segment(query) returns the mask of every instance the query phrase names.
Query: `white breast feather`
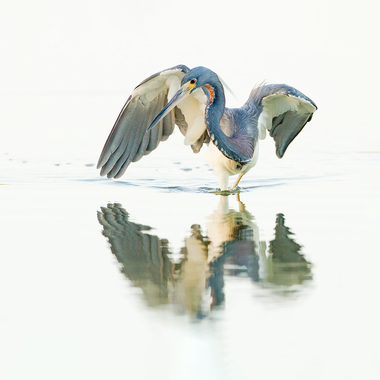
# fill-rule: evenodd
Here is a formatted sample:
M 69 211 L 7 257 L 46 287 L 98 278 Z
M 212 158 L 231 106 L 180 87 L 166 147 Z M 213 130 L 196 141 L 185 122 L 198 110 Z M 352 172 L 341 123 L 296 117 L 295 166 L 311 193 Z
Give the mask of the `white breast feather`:
M 190 145 L 194 143 L 199 139 L 206 129 L 206 126 L 204 120 L 205 108 L 205 104 L 207 99 L 202 89 L 198 89 L 193 92 L 193 94 L 184 99 L 178 106 L 182 112 L 188 125 L 188 127 L 184 141 L 185 145 Z

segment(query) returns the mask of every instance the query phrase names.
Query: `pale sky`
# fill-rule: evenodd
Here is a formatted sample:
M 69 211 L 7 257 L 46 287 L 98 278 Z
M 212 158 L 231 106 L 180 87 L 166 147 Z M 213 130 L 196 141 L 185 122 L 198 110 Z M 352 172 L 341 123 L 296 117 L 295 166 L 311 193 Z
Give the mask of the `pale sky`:
M 111 123 L 105 129 L 110 128 L 120 109 L 133 88 L 146 77 L 162 69 L 181 63 L 190 67 L 204 65 L 218 73 L 236 94 L 237 100 L 228 96 L 229 106 L 238 106 L 244 102 L 253 86 L 264 81 L 268 83 L 285 83 L 296 87 L 315 101 L 319 108 L 313 121 L 316 127 L 307 138 L 334 141 L 347 140 L 349 144 L 358 142 L 360 150 L 377 148 L 380 136 L 378 123 L 374 123 L 372 109 L 377 109 L 378 70 L 380 66 L 378 48 L 379 31 L 376 2 L 365 0 L 354 5 L 348 2 L 327 0 L 317 1 L 199 1 L 186 2 L 172 1 L 159 2 L 155 1 L 142 2 L 119 0 L 95 1 L 84 0 L 52 1 L 37 0 L 31 1 L 6 2 L 0 15 L 1 77 L 0 95 L 2 99 L 0 133 L 6 138 L 25 130 L 27 138 L 32 138 L 32 130 L 37 130 L 45 117 L 46 123 L 61 129 L 60 122 L 68 131 L 72 126 L 70 114 L 80 121 L 80 131 L 91 131 L 95 139 L 99 127 L 96 123 Z M 75 107 L 71 95 L 86 94 L 90 96 L 101 93 L 121 97 L 112 101 L 116 108 L 100 110 L 96 105 L 91 111 L 83 107 Z M 56 108 L 33 103 L 40 94 L 65 95 Z

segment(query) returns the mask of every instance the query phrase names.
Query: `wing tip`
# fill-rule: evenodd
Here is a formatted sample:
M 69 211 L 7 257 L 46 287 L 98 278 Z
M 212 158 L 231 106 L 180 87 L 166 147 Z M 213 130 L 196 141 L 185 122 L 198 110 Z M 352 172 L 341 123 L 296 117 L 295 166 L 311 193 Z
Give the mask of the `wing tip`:
M 101 162 L 103 161 L 99 158 L 99 160 L 97 164 L 96 169 L 101 169 L 104 163 L 105 162 Z
M 108 175 L 108 171 L 106 170 L 105 166 L 101 166 L 100 175 L 100 176 L 104 177 L 104 176 Z M 99 166 L 98 169 L 100 168 Z
M 283 150 L 278 147 L 276 150 L 276 156 L 280 159 L 282 159 L 285 153 L 286 149 L 284 150 Z

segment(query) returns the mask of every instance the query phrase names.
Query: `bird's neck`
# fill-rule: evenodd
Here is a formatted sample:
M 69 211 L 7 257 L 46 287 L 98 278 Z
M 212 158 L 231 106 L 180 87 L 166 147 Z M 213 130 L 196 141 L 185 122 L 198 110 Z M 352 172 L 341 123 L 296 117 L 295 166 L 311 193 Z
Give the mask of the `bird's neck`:
M 205 120 L 208 129 L 210 133 L 218 134 L 219 129 L 221 131 L 220 125 L 220 121 L 223 115 L 225 107 L 225 97 L 223 88 L 220 83 L 216 82 L 215 84 L 207 84 L 203 87 L 207 90 L 208 96 L 208 102 L 206 106 Z
M 223 155 L 230 159 L 240 163 L 245 164 L 249 162 L 252 156 L 253 152 L 251 153 L 249 148 L 247 153 L 244 145 L 250 142 L 244 139 L 244 131 L 239 131 L 232 136 L 231 137 L 226 135 L 221 128 L 220 123 L 222 117 L 225 109 L 225 97 L 223 88 L 220 82 L 212 85 L 208 84 L 203 87 L 208 91 L 208 101 L 205 114 L 205 121 L 211 140 L 217 148 L 221 151 Z M 243 147 L 244 152 L 241 151 Z

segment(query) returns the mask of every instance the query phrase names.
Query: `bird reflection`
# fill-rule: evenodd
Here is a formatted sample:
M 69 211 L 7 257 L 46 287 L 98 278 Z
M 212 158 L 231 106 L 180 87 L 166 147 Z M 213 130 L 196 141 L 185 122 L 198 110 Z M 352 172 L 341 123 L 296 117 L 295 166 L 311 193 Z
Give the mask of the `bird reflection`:
M 108 238 L 111 247 L 111 251 L 122 265 L 122 271 L 132 282 L 136 287 L 140 287 L 144 292 L 147 303 L 152 306 L 168 303 L 168 282 L 172 280 L 173 270 L 173 266 L 168 257 L 168 241 L 157 237 L 148 233 L 151 227 L 138 224 L 129 221 L 129 216 L 125 209 L 119 204 L 108 204 L 108 207 L 102 207 L 100 212 L 98 212 L 98 219 L 103 227 L 103 235 Z
M 294 286 L 306 283 L 312 279 L 311 264 L 304 257 L 301 246 L 295 241 L 293 232 L 285 225 L 284 214 L 277 214 L 274 239 L 268 243 L 260 240 L 259 229 L 254 217 L 247 210 L 237 194 L 238 210 L 229 209 L 228 196 L 220 196 L 217 209 L 207 220 L 205 233 L 199 224 L 192 225 L 189 236 L 185 237 L 179 260 L 173 260 L 167 239 L 161 239 L 151 233 L 151 227 L 131 222 L 127 211 L 119 204 L 109 204 L 98 212 L 98 219 L 103 228 L 103 235 L 108 239 L 112 252 L 122 266 L 122 271 L 133 285 L 142 289 L 147 304 L 152 307 L 168 304 L 173 305 L 175 310 L 201 318 L 207 315 L 210 310 L 225 304 L 225 277 L 235 276 L 248 278 L 261 289 L 272 288 L 276 294 L 284 295 L 298 291 Z
M 276 220 L 275 235 L 275 239 L 270 242 L 269 247 L 270 259 L 266 261 L 267 267 L 264 277 L 266 281 L 275 285 L 283 285 L 288 286 L 296 284 L 302 284 L 303 282 L 312 278 L 310 268 L 310 264 L 300 252 L 302 247 L 292 238 L 293 234 L 288 227 L 284 225 L 285 220 L 283 214 L 278 214 Z

